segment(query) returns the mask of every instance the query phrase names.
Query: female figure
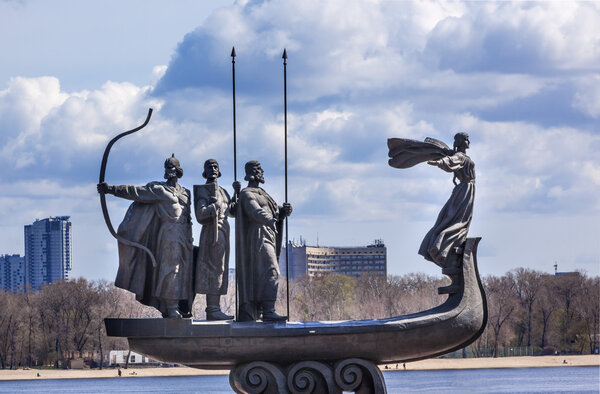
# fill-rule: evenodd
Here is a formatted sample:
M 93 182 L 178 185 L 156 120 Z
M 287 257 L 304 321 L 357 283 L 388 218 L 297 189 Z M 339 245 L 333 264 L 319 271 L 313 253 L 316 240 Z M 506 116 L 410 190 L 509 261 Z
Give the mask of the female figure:
M 475 191 L 475 174 L 473 161 L 466 155 L 466 151 L 469 147 L 469 137 L 467 133 L 461 132 L 454 135 L 454 153 L 437 160 L 431 160 L 427 163 L 438 167 L 447 172 L 452 172 L 454 175 L 453 182 L 455 186 L 451 195 L 439 214 L 436 222 L 422 242 L 419 252 L 424 258 L 435 263 L 443 268 L 448 267 L 446 260 L 452 248 L 461 247 L 466 239 L 472 216 Z

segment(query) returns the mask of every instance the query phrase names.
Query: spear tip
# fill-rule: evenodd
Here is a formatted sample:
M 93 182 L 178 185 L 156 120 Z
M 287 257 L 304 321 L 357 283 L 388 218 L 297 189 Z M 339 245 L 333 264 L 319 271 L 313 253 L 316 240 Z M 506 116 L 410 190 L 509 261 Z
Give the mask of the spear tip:
M 283 53 L 282 57 L 283 59 L 287 59 L 287 53 L 285 47 Z
M 233 57 L 236 57 L 235 47 L 232 47 L 231 55 L 229 56 Z

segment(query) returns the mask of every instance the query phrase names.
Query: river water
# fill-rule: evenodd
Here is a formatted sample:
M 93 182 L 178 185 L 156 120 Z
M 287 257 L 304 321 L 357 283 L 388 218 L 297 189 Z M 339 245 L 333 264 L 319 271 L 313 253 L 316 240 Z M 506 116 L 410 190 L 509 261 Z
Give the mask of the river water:
M 600 367 L 554 367 L 544 368 L 490 369 L 466 370 L 410 371 L 385 371 L 384 375 L 389 393 L 419 392 L 424 393 L 594 393 L 600 393 Z M 105 393 L 109 392 L 130 393 L 134 392 L 153 393 L 231 393 L 227 374 L 217 376 L 110 378 L 96 379 L 57 379 L 22 381 L 0 381 L 0 393 Z

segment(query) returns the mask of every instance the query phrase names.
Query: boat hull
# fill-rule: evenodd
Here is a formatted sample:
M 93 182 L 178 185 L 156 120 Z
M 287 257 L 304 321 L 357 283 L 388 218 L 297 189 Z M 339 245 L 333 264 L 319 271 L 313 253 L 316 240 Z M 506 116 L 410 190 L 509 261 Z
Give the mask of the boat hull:
M 462 266 L 463 285 L 461 291 L 450 295 L 443 304 L 435 308 L 414 314 L 384 319 L 360 320 L 332 322 L 214 322 L 187 320 L 157 319 L 105 319 L 108 336 L 128 337 L 130 349 L 161 361 L 208 369 L 228 369 L 237 365 L 258 360 L 287 365 L 306 360 L 332 362 L 343 359 L 356 358 L 366 359 L 378 364 L 410 361 L 433 357 L 454 351 L 470 344 L 481 335 L 487 321 L 487 308 L 485 294 L 478 273 L 476 257 L 477 246 L 480 238 L 469 238 L 465 245 Z

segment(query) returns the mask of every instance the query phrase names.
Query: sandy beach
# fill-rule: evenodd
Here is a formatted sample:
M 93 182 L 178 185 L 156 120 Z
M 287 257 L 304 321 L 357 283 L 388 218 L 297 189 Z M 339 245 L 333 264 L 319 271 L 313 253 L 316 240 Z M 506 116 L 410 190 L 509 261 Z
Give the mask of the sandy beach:
M 380 366 L 382 370 L 441 370 L 464 369 L 501 368 L 559 367 L 582 366 L 600 366 L 600 355 L 583 355 L 581 356 L 541 356 L 535 357 L 531 356 L 515 357 L 491 358 L 445 359 L 430 359 L 407 363 L 405 369 L 402 363 L 385 365 Z M 117 369 L 107 368 L 101 370 L 94 369 L 70 370 L 40 370 L 36 369 L 0 370 L 0 380 L 56 379 L 79 378 L 113 378 L 118 376 Z M 158 376 L 185 376 L 208 375 L 221 375 L 228 374 L 229 370 L 204 370 L 185 367 L 161 368 L 130 368 L 121 370 L 123 378 Z

